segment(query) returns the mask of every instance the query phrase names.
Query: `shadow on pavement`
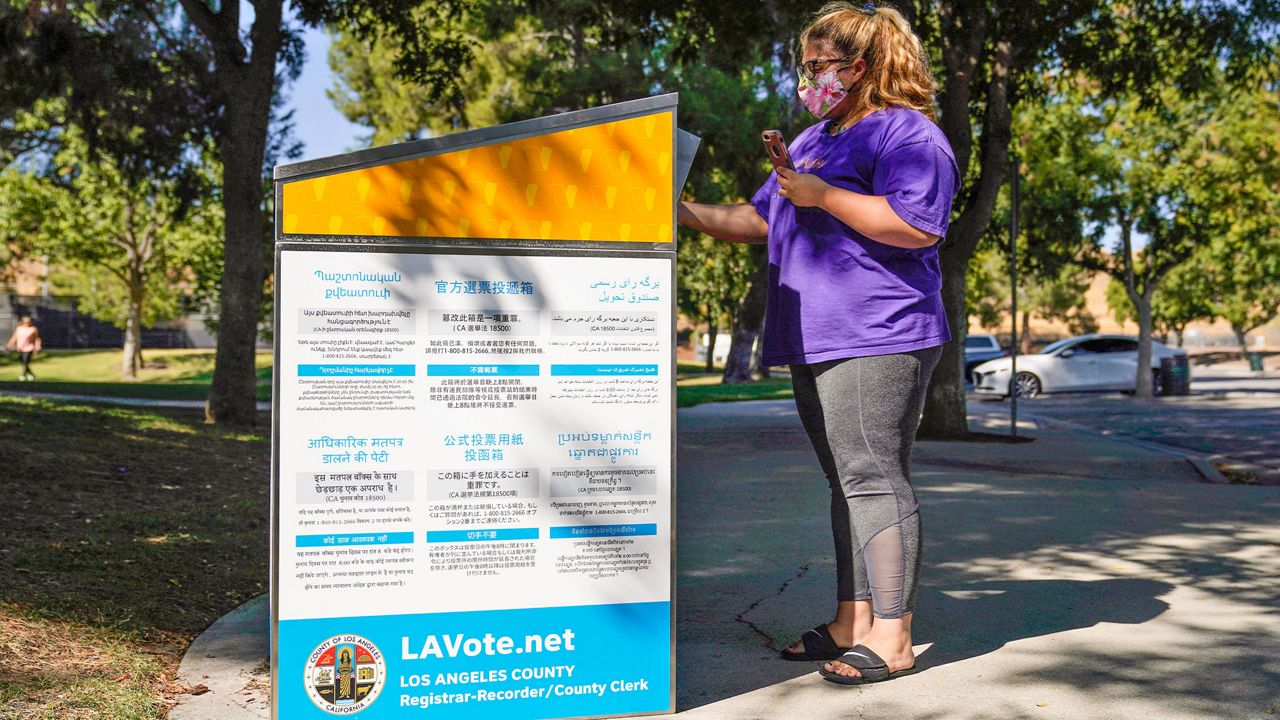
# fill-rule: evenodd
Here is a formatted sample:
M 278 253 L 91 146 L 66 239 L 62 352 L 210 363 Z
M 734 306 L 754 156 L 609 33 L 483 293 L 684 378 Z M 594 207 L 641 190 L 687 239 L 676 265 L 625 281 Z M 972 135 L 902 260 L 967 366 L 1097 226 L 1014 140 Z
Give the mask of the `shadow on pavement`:
M 1158 598 L 1174 589 L 1169 583 L 1140 579 L 1113 579 L 1093 581 L 1049 580 L 986 581 L 922 589 L 917 607 L 919 619 L 914 628 L 915 643 L 933 643 L 917 660 L 925 669 L 987 654 L 1013 641 L 1093 626 L 1099 623 L 1136 624 L 1151 620 L 1170 606 Z

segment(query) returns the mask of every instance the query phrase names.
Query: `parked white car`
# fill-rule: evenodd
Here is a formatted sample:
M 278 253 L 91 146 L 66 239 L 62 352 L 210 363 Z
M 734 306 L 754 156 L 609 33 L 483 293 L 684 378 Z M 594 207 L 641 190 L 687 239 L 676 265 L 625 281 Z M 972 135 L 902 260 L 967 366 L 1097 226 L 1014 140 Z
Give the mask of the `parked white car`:
M 1017 378 L 1011 383 L 1011 358 L 1001 358 L 984 363 L 974 369 L 974 389 L 978 394 L 1008 397 L 1012 385 L 1016 385 L 1020 397 L 1035 397 L 1043 393 L 1114 390 L 1133 391 L 1136 385 L 1138 339 L 1132 336 L 1091 334 L 1068 338 L 1048 345 L 1037 354 L 1021 355 L 1017 358 Z M 1158 373 L 1162 358 L 1187 355 L 1185 350 L 1170 347 L 1152 340 L 1152 371 Z

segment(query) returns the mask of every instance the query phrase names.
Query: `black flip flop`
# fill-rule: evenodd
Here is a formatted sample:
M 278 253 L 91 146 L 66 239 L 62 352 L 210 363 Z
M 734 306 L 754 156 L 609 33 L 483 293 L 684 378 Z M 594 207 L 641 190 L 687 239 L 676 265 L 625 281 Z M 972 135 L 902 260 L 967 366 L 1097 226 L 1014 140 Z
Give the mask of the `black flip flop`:
M 826 624 L 822 624 L 805 632 L 800 638 L 804 648 L 804 652 L 794 652 L 785 647 L 779 654 L 782 659 L 792 661 L 825 661 L 839 658 L 847 650 L 837 645 Z
M 863 645 L 856 646 L 835 659 L 858 670 L 861 676 L 844 676 L 820 667 L 819 672 L 822 677 L 831 682 L 843 685 L 859 685 L 885 681 L 893 678 L 918 672 L 917 666 L 890 672 L 886 663 L 875 653 Z

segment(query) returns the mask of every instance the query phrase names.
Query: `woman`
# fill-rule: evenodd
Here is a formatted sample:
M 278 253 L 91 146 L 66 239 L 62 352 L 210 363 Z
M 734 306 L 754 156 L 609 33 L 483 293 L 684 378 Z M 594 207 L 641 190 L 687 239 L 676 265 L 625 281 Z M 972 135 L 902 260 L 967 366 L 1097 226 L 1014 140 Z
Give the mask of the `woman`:
M 38 330 L 30 316 L 23 316 L 5 346 L 6 350 L 18 350 L 22 366 L 22 371 L 19 381 L 34 381 L 35 377 L 30 368 L 30 363 L 33 356 L 42 349 L 42 343 Z
M 910 453 L 929 379 L 949 334 L 943 306 L 937 244 L 946 233 L 951 203 L 960 179 L 949 143 L 933 120 L 934 83 L 920 42 L 897 10 L 837 3 L 826 5 L 801 36 L 800 99 L 821 122 L 803 131 L 788 147 L 797 170 L 778 169 L 746 205 L 680 204 L 680 223 L 731 242 L 767 242 L 770 267 L 763 363 L 790 366 L 797 408 L 831 488 L 831 516 L 837 566 L 837 606 L 834 620 L 809 631 L 781 654 L 785 659 L 826 661 L 819 671 L 829 680 L 847 685 L 879 681 L 914 671 L 911 630 L 921 552 L 920 516 L 909 478 Z

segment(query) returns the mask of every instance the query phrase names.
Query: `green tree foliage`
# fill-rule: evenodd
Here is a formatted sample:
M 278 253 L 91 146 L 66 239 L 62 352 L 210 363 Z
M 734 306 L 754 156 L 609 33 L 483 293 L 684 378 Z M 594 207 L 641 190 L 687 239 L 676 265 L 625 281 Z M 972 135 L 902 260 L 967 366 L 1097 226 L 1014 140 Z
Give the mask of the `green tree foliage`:
M 759 136 L 763 129 L 778 129 L 791 138 L 802 128 L 798 107 L 792 100 L 789 69 L 783 68 L 783 58 L 768 47 L 760 47 L 755 57 L 739 59 L 739 65 L 717 66 L 706 62 L 671 68 L 668 85 L 681 91 L 681 124 L 702 137 L 702 149 L 695 162 L 684 194 L 700 202 L 725 203 L 745 202 L 769 174 L 770 167 Z M 704 252 L 715 262 L 728 262 L 728 258 L 744 258 L 732 294 L 722 295 L 732 319 L 731 343 L 723 376 L 726 383 L 744 382 L 766 372 L 753 352 L 763 328 L 768 265 L 763 246 L 746 247 L 721 241 L 690 243 L 693 231 L 681 228 L 681 243 L 695 249 L 694 254 L 681 247 L 681 262 L 701 262 Z M 700 292 L 693 286 L 680 291 Z M 710 317 L 693 318 L 710 322 Z
M 135 378 L 142 365 L 141 335 L 143 327 L 178 314 L 182 295 L 195 293 L 203 280 L 192 270 L 215 253 L 221 230 L 221 208 L 215 204 L 189 200 L 176 180 L 144 176 L 133 180 L 109 158 L 93 154 L 84 133 L 72 125 L 64 130 L 60 150 L 50 159 L 57 170 L 53 175 L 42 175 L 11 166 L 0 173 L 0 237 L 24 244 L 34 253 L 44 254 L 73 271 L 58 283 L 81 297 L 81 309 L 126 330 L 121 369 L 125 378 Z M 33 120 L 26 116 L 18 124 Z
M 1234 97 L 1222 108 L 1222 122 L 1204 134 L 1206 148 L 1205 171 L 1223 179 L 1222 183 L 1205 188 L 1204 203 L 1213 209 L 1214 233 L 1207 247 L 1197 252 L 1195 264 L 1210 287 L 1208 305 L 1213 315 L 1228 321 L 1244 353 L 1247 334 L 1280 315 L 1280 82 L 1274 81 L 1270 87 L 1247 95 Z
M 39 191 L 40 180 L 35 176 L 10 169 L 0 170 L 0 280 L 8 282 L 14 278 L 20 262 L 38 255 L 36 247 L 36 233 L 21 222 L 22 218 L 40 217 L 48 211 L 47 195 Z
M 1182 347 L 1186 325 L 1194 321 L 1213 319 L 1214 313 L 1211 303 L 1211 284 L 1208 277 L 1197 264 L 1193 261 L 1175 267 L 1162 281 L 1153 294 L 1151 306 L 1153 329 L 1168 338 L 1171 334 L 1176 337 L 1177 346 Z M 1108 306 L 1117 322 L 1137 322 L 1138 317 L 1124 284 L 1113 277 L 1106 287 L 1106 299 Z
M 219 328 L 216 364 L 205 414 L 213 422 L 252 426 L 256 419 L 254 351 L 268 271 L 269 233 L 264 168 L 280 145 L 269 131 L 278 115 L 281 87 L 297 77 L 304 54 L 301 31 L 307 26 L 341 23 L 367 38 L 386 32 L 398 38 L 400 50 L 393 64 L 397 73 L 420 82 L 434 98 L 456 97 L 455 77 L 471 58 L 471 46 L 457 35 L 432 33 L 410 13 L 419 3 L 408 0 L 381 0 L 374 4 L 326 0 L 255 0 L 251 17 L 242 13 L 243 3 L 204 0 L 17 0 L 0 6 L 0 129 L 6 130 L 14 114 L 45 98 L 65 98 L 69 120 L 84 131 L 90 145 L 111 154 L 118 169 L 133 181 L 173 166 L 211 138 L 221 170 L 220 195 L 224 210 L 223 273 L 219 286 Z M 51 156 L 61 144 L 62 133 L 7 138 L 6 151 L 41 148 Z M 452 19 L 469 0 L 449 0 L 430 4 L 437 18 Z M 139 127 L 145 142 L 133 136 Z
M 1018 300 L 1020 353 L 1031 353 L 1035 335 L 1032 318 L 1065 323 L 1071 332 L 1077 334 L 1097 331 L 1097 322 L 1086 306 L 1085 294 L 1092 282 L 1092 273 L 1065 264 L 1047 272 L 1028 263 L 1026 254 L 1020 254 L 1020 266 L 1018 276 Z M 1007 241 L 991 238 L 980 246 L 970 266 L 967 283 L 969 309 L 985 327 L 1008 326 L 1011 307 L 1010 278 Z
M 1036 240 L 1038 233 L 1035 227 L 1028 228 L 1024 209 L 1017 246 L 1017 266 L 1019 326 L 1018 333 L 1020 353 L 1031 353 L 1035 338 L 1032 318 L 1063 322 L 1072 334 L 1096 332 L 1097 322 L 1087 307 L 1086 296 L 1094 274 L 1028 247 Z M 1009 226 L 1011 210 L 1010 187 L 1006 186 L 1000 193 L 987 232 L 970 263 L 966 281 L 967 308 L 970 314 L 976 313 L 981 324 L 991 327 L 1009 324 L 1010 298 Z M 1037 207 L 1054 202 L 1051 196 L 1039 201 Z
M 1243 354 L 1248 355 L 1247 335 L 1280 316 L 1280 242 L 1273 236 L 1266 241 L 1255 244 L 1246 243 L 1230 249 L 1219 247 L 1217 252 L 1207 253 L 1207 269 L 1214 286 L 1207 305 L 1211 312 L 1229 323 Z
M 454 68 L 454 94 L 435 101 L 416 79 L 389 73 L 405 53 L 402 34 L 364 30 L 389 20 L 374 13 L 330 27 L 334 38 L 329 60 L 336 82 L 329 94 L 347 118 L 371 128 L 373 143 L 389 142 L 605 104 L 684 88 L 678 85 L 682 71 L 706 66 L 710 58 L 720 59 L 720 67 L 745 68 L 771 36 L 758 35 L 769 23 L 762 9 L 683 1 L 598 3 L 584 0 L 478 0 L 443 18 L 431 3 L 422 3 L 409 13 L 409 20 L 426 36 L 455 36 L 473 50 L 469 63 Z M 731 43 L 716 44 L 719 33 L 746 28 L 757 35 L 734 36 Z
M 1241 211 L 1238 194 L 1229 190 L 1239 180 L 1247 152 L 1227 148 L 1221 139 L 1231 132 L 1236 94 L 1216 88 L 1190 93 L 1168 86 L 1157 94 L 1107 95 L 1098 83 L 1077 75 L 1063 76 L 1054 96 L 1024 117 L 1023 145 L 1028 163 L 1028 226 L 1035 228 L 1033 248 L 1043 258 L 1109 274 L 1123 286 L 1139 325 L 1138 396 L 1150 396 L 1152 388 L 1150 365 L 1155 295 L 1168 275 L 1200 251 L 1223 239 L 1225 222 Z M 1172 292 L 1165 306 L 1175 315 L 1173 303 L 1179 292 Z M 1196 283 L 1183 283 L 1178 290 L 1193 291 Z
M 538 103 L 532 91 L 521 82 L 521 70 L 539 62 L 545 54 L 545 36 L 532 18 L 520 18 L 510 30 L 499 33 L 471 12 L 456 20 L 454 31 L 462 34 L 478 48 L 473 61 L 465 68 L 459 68 L 459 95 L 446 99 L 435 99 L 427 87 L 396 75 L 393 68 L 401 50 L 393 37 L 382 35 L 366 39 L 355 32 L 340 28 L 333 30 L 328 60 L 336 84 L 326 92 L 343 116 L 372 130 L 365 140 L 373 145 L 383 145 L 463 129 L 488 126 L 527 115 L 527 109 Z M 422 15 L 426 10 L 419 8 L 414 15 Z
M 132 182 L 151 175 L 172 178 L 199 172 L 190 149 L 201 144 L 216 111 L 195 87 L 207 46 L 189 25 L 175 21 L 172 6 L 130 7 L 124 2 L 43 2 L 36 0 L 14 0 L 0 4 L 0 163 L 36 155 L 35 165 L 46 172 L 52 169 L 44 162 L 60 147 L 63 125 L 73 125 L 96 153 L 109 154 L 120 172 Z M 49 122 L 31 123 L 17 122 L 18 117 L 33 111 Z M 155 33 L 152 12 L 158 12 L 165 26 L 162 34 Z M 62 101 L 52 118 L 45 111 L 51 101 Z
M 965 437 L 968 433 L 962 377 L 964 329 L 967 325 L 965 283 L 969 262 L 991 220 L 1001 185 L 1007 178 L 1013 117 L 1021 117 L 1045 95 L 1040 80 L 1047 69 L 1065 67 L 1097 78 L 1101 96 L 1137 95 L 1148 104 L 1171 87 L 1187 93 L 1221 81 L 1207 71 L 1224 62 L 1231 85 L 1256 83 L 1272 50 L 1266 45 L 1280 23 L 1280 3 L 1269 0 L 1239 3 L 1228 0 L 1146 0 L 1136 3 L 1083 0 L 1056 2 L 929 0 L 892 0 L 914 23 L 934 56 L 936 75 L 941 85 L 939 123 L 954 149 L 965 183 L 954 205 L 951 229 L 940 250 L 943 272 L 943 296 L 954 338 L 945 348 L 928 393 L 921 435 L 936 437 Z
M 707 349 L 706 372 L 712 372 L 717 335 L 732 324 L 734 310 L 745 291 L 752 261 L 746 246 L 727 243 L 699 233 L 680 243 L 677 270 L 680 289 L 678 296 L 678 309 L 689 319 L 706 324 L 710 338 Z

